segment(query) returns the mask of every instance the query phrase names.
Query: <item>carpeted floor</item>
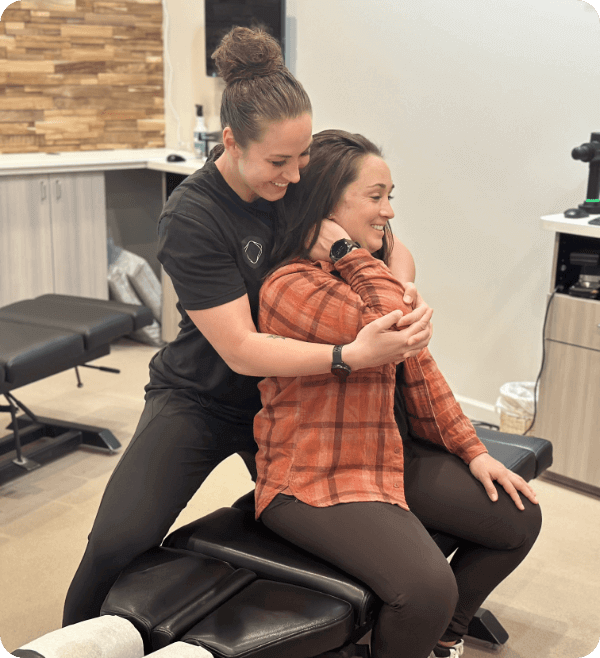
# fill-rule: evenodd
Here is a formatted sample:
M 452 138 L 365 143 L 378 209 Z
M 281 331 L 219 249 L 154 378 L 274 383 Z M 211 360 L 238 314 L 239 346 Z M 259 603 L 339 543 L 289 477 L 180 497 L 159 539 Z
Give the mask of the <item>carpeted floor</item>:
M 0 488 L 0 640 L 8 652 L 60 626 L 65 593 L 81 556 L 103 489 L 119 457 L 80 449 Z M 490 596 L 485 606 L 499 618 L 511 637 L 500 649 L 469 641 L 463 658 L 583 658 L 593 651 L 600 640 L 600 500 L 539 479 L 534 484 L 543 509 L 544 523 L 540 538 L 524 563 Z M 148 374 L 147 364 L 155 349 L 125 339 L 113 346 L 112 354 L 96 363 L 122 369 L 120 376 L 82 368 L 83 388 L 77 389 L 74 371 L 59 374 L 14 392 L 36 414 L 110 428 L 125 448 L 135 429 L 143 404 L 143 390 Z M 234 456 L 219 466 L 183 512 L 174 527 L 178 527 L 213 510 L 231 503 L 254 486 L 240 458 Z M 1 415 L 0 437 L 7 434 L 8 414 Z

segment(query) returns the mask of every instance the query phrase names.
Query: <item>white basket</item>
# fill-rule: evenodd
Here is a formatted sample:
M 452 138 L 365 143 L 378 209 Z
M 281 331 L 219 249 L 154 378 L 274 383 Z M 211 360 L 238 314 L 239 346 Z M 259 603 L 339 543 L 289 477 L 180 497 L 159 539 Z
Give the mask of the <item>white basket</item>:
M 500 416 L 500 431 L 505 433 L 523 435 L 530 434 L 530 426 L 532 423 L 533 418 L 525 418 L 513 416 L 501 411 Z
M 500 431 L 520 435 L 529 434 L 533 419 L 535 404 L 534 400 L 535 390 L 535 382 L 509 382 L 500 386 L 500 395 L 496 402 L 495 409 L 500 415 Z

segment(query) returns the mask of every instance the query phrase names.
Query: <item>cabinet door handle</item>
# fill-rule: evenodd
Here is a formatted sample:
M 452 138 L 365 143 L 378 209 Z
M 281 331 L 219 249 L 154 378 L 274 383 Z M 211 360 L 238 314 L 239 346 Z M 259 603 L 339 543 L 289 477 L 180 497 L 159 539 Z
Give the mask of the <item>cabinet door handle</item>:
M 46 185 L 44 181 L 40 181 L 40 187 L 41 201 L 45 201 L 47 196 Z
M 56 179 L 55 183 L 56 193 L 56 198 L 58 201 L 61 197 L 61 188 L 60 179 Z

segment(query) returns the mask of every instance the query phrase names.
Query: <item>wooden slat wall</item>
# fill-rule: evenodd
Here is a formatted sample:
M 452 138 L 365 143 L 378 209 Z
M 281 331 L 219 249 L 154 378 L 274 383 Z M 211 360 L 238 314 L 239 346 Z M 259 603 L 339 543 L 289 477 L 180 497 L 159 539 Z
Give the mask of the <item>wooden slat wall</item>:
M 12 4 L 5 10 L 0 23 L 0 153 L 65 151 L 163 147 L 165 131 L 163 76 L 162 0 L 22 0 Z

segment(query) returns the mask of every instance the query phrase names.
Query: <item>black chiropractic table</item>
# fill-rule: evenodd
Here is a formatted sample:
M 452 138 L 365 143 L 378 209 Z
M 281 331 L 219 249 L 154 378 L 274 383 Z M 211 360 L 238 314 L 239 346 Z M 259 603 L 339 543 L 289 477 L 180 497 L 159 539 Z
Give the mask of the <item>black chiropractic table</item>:
M 12 434 L 0 440 L 0 485 L 82 445 L 86 445 L 111 452 L 117 451 L 121 446 L 110 430 L 47 418 L 38 417 L 13 395 L 13 390 L 71 368 L 75 368 L 80 386 L 78 366 L 87 366 L 88 362 L 109 354 L 111 342 L 153 322 L 151 310 L 146 307 L 104 300 L 53 294 L 48 294 L 32 299 L 16 302 L 0 308 L 0 395 L 4 396 L 9 404 L 0 406 L 0 411 L 10 413 Z M 26 415 L 16 416 L 19 407 Z

